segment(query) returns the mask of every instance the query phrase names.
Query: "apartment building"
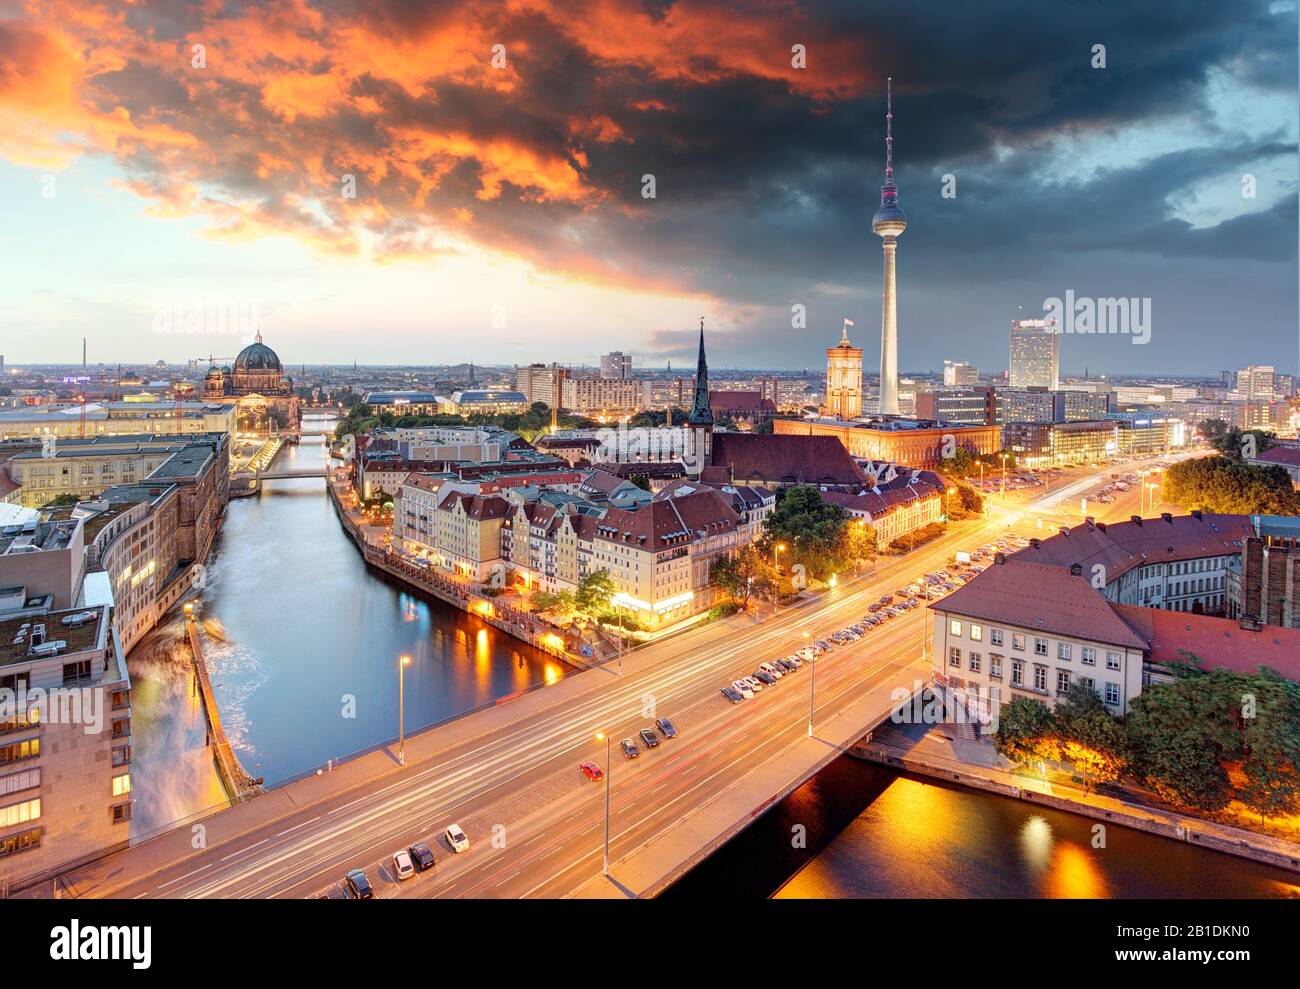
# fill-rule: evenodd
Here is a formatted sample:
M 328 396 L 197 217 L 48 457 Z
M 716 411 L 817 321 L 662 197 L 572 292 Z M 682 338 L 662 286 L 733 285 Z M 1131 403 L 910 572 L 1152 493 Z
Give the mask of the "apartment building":
M 562 382 L 562 407 L 567 410 L 594 415 L 620 416 L 631 414 L 650 407 L 651 395 L 650 381 L 599 378 L 595 379 L 566 377 Z
M 118 645 L 107 606 L 77 609 L 29 608 L 27 588 L 0 589 L 0 879 L 15 887 L 128 845 L 132 812 L 131 687 L 123 649 Z
M 108 436 L 127 436 L 141 434 L 160 436 L 194 435 L 204 433 L 232 433 L 236 427 L 236 404 L 185 401 L 178 404 L 170 402 L 120 402 L 87 404 L 83 413 L 81 405 L 50 407 L 29 407 L 0 411 L 0 440 L 31 438 L 66 440 Z
M 472 580 L 482 582 L 487 581 L 496 573 L 504 574 L 501 555 L 501 524 L 510 511 L 510 502 L 498 495 L 484 496 L 452 491 L 445 493 L 436 510 L 436 535 L 435 559 L 447 570 Z

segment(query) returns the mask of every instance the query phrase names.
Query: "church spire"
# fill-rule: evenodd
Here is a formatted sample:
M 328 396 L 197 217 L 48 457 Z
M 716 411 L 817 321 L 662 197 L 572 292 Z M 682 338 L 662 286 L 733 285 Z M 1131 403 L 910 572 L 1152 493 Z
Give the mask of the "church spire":
M 687 422 L 692 425 L 712 426 L 714 420 L 709 399 L 708 370 L 704 344 L 704 318 L 701 317 L 698 355 L 693 406 Z

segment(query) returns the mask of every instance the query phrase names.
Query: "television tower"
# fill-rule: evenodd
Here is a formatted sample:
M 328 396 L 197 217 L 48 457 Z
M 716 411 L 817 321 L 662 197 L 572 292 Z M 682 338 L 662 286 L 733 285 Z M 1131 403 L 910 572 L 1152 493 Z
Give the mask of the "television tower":
M 872 230 L 883 239 L 884 271 L 882 310 L 879 410 L 880 414 L 899 415 L 895 258 L 897 238 L 906 229 L 906 215 L 897 204 L 897 190 L 894 182 L 892 164 L 892 77 L 887 80 L 886 151 L 885 181 L 881 189 L 880 207 L 873 216 Z

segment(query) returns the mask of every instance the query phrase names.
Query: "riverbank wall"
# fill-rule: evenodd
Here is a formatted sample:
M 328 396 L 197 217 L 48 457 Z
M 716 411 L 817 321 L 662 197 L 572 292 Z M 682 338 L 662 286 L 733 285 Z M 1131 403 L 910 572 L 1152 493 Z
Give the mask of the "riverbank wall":
M 928 777 L 1120 826 L 1153 834 L 1295 872 L 1300 873 L 1300 848 L 1283 840 L 1166 811 L 1150 811 L 1124 806 L 1112 798 L 1079 799 L 1063 793 L 1049 793 L 1019 783 L 1009 774 L 941 758 L 929 753 L 905 752 L 892 746 L 873 741 L 868 735 L 848 749 L 848 755 L 920 777 Z

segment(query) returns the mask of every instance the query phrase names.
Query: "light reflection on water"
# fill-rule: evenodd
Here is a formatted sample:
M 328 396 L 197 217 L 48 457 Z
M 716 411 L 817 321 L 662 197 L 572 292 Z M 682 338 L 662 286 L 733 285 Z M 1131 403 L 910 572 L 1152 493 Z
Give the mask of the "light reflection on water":
M 205 654 L 227 734 L 245 769 L 273 784 L 397 736 L 398 656 L 413 657 L 405 675 L 407 733 L 543 682 L 552 682 L 566 671 L 562 664 L 453 608 L 425 601 L 367 568 L 341 529 L 318 478 L 268 482 L 259 496 L 231 501 L 207 575 L 207 587 L 195 613 L 205 628 Z M 192 695 L 186 650 L 171 655 L 170 646 L 184 635 L 179 616 L 147 637 L 131 654 L 136 760 L 136 835 L 222 800 L 219 782 L 204 749 L 203 716 Z M 324 445 L 309 438 L 282 454 L 283 467 L 315 467 L 324 462 Z

